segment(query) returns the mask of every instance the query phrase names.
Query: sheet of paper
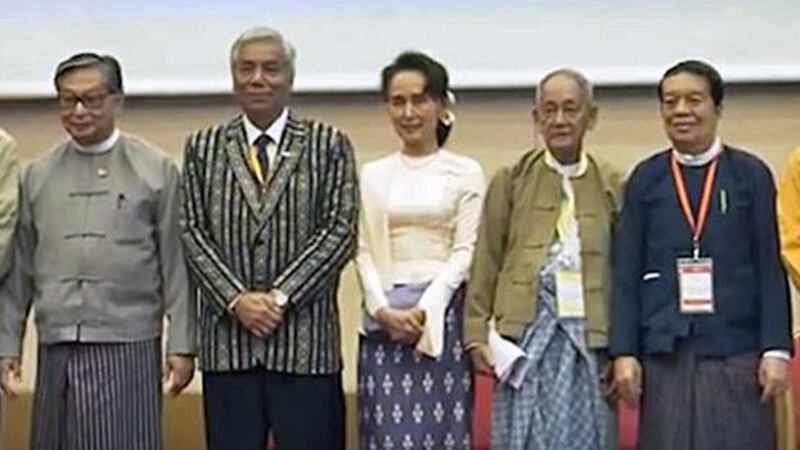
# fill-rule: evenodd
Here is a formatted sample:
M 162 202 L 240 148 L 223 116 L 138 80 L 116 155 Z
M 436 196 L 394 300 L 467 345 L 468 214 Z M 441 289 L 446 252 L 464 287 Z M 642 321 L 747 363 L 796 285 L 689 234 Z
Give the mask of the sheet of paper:
M 521 386 L 531 362 L 526 353 L 512 341 L 504 338 L 493 329 L 489 330 L 488 342 L 495 373 L 499 381 L 507 384 L 517 389 Z

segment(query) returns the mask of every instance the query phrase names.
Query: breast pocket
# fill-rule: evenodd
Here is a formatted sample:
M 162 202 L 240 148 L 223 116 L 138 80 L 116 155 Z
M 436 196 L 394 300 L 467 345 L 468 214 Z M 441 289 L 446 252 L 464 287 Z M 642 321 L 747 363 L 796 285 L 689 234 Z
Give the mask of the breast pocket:
M 724 236 L 736 236 L 737 242 L 746 244 L 752 241 L 754 206 L 753 194 L 750 190 L 741 188 L 735 189 L 721 189 L 718 197 L 721 222 L 723 226 L 720 234 Z M 731 248 L 726 248 L 724 241 L 721 248 L 731 251 Z M 713 216 L 710 220 L 715 220 Z
M 118 192 L 116 195 L 115 203 L 113 234 L 114 240 L 117 244 L 126 245 L 132 245 L 139 244 L 150 238 L 153 228 L 153 206 L 149 198 L 140 193 L 132 192 Z
M 753 197 L 751 191 L 744 189 L 733 189 L 728 195 L 731 197 L 729 201 L 733 212 L 740 215 L 744 215 L 746 217 L 750 217 L 753 209 Z

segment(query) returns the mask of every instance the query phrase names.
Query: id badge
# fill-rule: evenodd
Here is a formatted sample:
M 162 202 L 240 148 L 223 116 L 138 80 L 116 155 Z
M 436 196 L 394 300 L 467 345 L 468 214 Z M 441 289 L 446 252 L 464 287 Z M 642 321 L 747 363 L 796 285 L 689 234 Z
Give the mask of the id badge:
M 713 260 L 710 258 L 679 258 L 677 261 L 677 269 L 679 284 L 679 311 L 684 314 L 714 314 L 713 280 Z
M 560 270 L 556 272 L 556 295 L 558 315 L 561 318 L 584 318 L 585 314 L 583 288 L 582 275 L 579 271 Z

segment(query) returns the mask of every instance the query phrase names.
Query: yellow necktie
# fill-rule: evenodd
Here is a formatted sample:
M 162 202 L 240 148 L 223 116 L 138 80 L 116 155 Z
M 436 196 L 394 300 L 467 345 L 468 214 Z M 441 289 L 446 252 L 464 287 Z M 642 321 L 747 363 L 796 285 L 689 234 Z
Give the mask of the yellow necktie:
M 249 155 L 248 156 L 251 169 L 256 178 L 262 186 L 266 184 L 269 175 L 270 165 L 267 150 L 268 145 L 272 140 L 268 135 L 263 134 L 257 138 L 253 146 L 250 147 Z

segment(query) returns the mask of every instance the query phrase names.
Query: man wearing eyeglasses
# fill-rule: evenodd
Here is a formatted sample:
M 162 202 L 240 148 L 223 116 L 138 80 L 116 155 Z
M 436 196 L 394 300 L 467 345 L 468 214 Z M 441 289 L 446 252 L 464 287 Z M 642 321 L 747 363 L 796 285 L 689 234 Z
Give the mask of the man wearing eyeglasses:
M 19 378 L 21 346 L 27 314 L 33 306 L 39 341 L 36 385 L 30 441 L 30 449 L 161 449 L 161 434 L 162 324 L 165 313 L 168 319 L 165 390 L 175 396 L 190 382 L 193 373 L 194 333 L 193 307 L 188 300 L 187 275 L 180 241 L 179 218 L 179 171 L 167 155 L 147 142 L 117 130 L 114 119 L 124 101 L 121 71 L 115 58 L 82 52 L 58 64 L 54 79 L 58 95 L 61 122 L 70 138 L 24 169 L 20 184 L 20 213 L 13 268 L 0 293 L 0 385 L 4 394 L 14 394 L 13 378 Z
M 491 447 L 507 450 L 558 449 L 602 450 L 616 448 L 613 415 L 604 398 L 613 391 L 603 382 L 608 376 L 608 333 L 607 312 L 611 296 L 611 256 L 612 232 L 619 207 L 620 172 L 585 150 L 584 138 L 598 120 L 592 85 L 584 75 L 572 69 L 559 69 L 546 74 L 537 85 L 533 117 L 543 148 L 529 150 L 513 167 L 499 170 L 487 190 L 470 276 L 464 317 L 464 339 L 475 371 L 489 375 L 500 372 L 492 412 Z M 489 326 L 493 321 L 498 334 L 520 347 L 528 362 L 527 371 L 516 377 L 508 377 L 496 368 L 500 338 Z

